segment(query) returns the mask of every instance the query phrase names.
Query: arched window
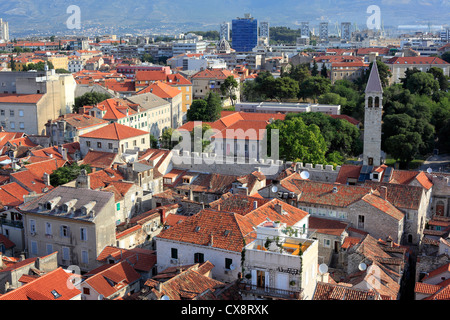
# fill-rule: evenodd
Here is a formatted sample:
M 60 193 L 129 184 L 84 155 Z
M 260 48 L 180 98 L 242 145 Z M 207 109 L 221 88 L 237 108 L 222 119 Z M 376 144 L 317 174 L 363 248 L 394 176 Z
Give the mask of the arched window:
M 413 242 L 413 238 L 411 234 L 409 234 L 408 237 L 408 243 L 412 243 Z
M 372 108 L 373 106 L 373 97 L 369 97 L 368 100 L 368 108 Z
M 375 108 L 379 108 L 380 106 L 380 97 L 375 97 Z

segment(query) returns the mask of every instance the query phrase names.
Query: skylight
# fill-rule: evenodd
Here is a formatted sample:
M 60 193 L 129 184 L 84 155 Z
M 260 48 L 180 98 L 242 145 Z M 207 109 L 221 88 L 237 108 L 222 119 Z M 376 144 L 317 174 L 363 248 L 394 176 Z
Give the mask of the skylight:
M 51 292 L 55 299 L 57 299 L 62 296 L 55 290 L 52 290 Z

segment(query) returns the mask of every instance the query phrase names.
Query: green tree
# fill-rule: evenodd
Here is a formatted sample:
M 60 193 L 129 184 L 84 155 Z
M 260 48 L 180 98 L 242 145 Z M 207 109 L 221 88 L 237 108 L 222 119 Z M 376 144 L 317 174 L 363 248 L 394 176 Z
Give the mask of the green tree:
M 150 144 L 152 149 L 157 149 L 158 147 L 158 140 L 154 135 L 150 135 Z
M 441 91 L 446 91 L 448 88 L 448 80 L 446 76 L 444 74 L 443 70 L 440 68 L 435 67 L 431 67 L 427 72 L 433 75 L 435 80 L 439 82 L 439 86 Z
M 207 97 L 203 101 L 202 99 L 194 100 L 189 109 L 187 113 L 187 121 L 191 121 L 214 122 L 221 118 L 222 104 L 220 97 L 217 93 L 210 92 Z
M 385 146 L 385 151 L 391 155 L 391 156 L 400 161 L 401 168 L 406 169 L 408 164 L 411 162 L 418 153 L 419 149 L 418 146 L 420 143 L 421 138 L 419 133 L 415 132 L 409 132 L 405 134 L 400 134 L 392 136 L 386 139 Z
M 380 80 L 382 84 L 383 88 L 387 88 L 389 85 L 389 81 L 392 76 L 392 73 L 389 68 L 386 64 L 378 60 L 376 60 L 377 65 L 379 73 Z M 368 71 L 363 74 L 359 81 L 355 81 L 360 89 L 360 90 L 364 91 L 368 81 L 372 67 L 374 62 L 370 63 Z
M 311 70 L 311 75 L 314 77 L 318 75 L 319 74 L 317 62 L 314 59 L 313 62 L 313 66 Z
M 427 95 L 431 96 L 438 91 L 440 87 L 438 81 L 434 78 L 433 74 L 422 72 L 418 72 L 420 73 L 415 73 L 410 76 L 406 83 L 406 88 L 411 92 L 421 95 Z
M 225 79 L 220 88 L 222 96 L 228 97 L 230 99 L 232 106 L 236 106 L 235 105 L 237 99 L 236 95 L 236 91 L 239 87 L 239 83 L 237 81 L 234 76 L 230 76 Z
M 328 92 L 318 97 L 318 102 L 319 104 L 334 105 L 344 105 L 347 103 L 347 99 L 343 97 L 342 98 L 339 94 L 331 92 Z
M 92 106 L 103 101 L 108 99 L 112 97 L 111 95 L 95 92 L 89 92 L 79 97 L 75 98 L 75 104 L 73 108 L 73 113 L 78 113 L 79 109 L 84 106 Z
M 154 60 L 153 56 L 147 53 L 146 53 L 141 57 L 141 61 L 144 62 L 154 63 Z
M 299 93 L 299 85 L 297 81 L 288 77 L 279 77 L 274 80 L 274 84 L 272 88 L 272 93 L 273 97 L 279 101 L 283 101 L 291 99 L 298 98 L 297 97 Z
M 319 76 L 311 76 L 304 81 L 301 86 L 301 89 L 299 93 L 299 97 L 304 99 L 308 98 L 312 98 L 314 102 L 316 101 L 319 96 L 326 93 L 330 91 L 331 87 L 331 83 L 330 79 Z
M 449 63 L 450 63 L 450 51 L 446 51 L 448 52 L 444 52 L 441 57 L 441 59 Z
M 28 71 L 32 70 L 41 71 L 45 71 L 45 66 L 47 65 L 49 69 L 49 70 L 54 69 L 53 63 L 49 61 L 47 62 L 43 62 L 41 61 L 35 64 L 33 63 L 28 64 L 26 67 L 24 65 L 24 70 L 22 71 Z
M 319 127 L 316 125 L 307 126 L 300 117 L 292 117 L 294 118 L 283 120 L 285 121 L 278 120 L 272 123 L 267 126 L 268 144 L 270 146 L 272 130 L 279 130 L 279 152 L 280 158 L 286 161 L 293 161 L 306 163 L 321 164 L 326 163 L 326 157 L 325 157 L 327 150 L 326 142 L 320 131 Z M 269 148 L 269 154 L 271 151 Z
M 324 64 L 321 70 L 321 76 L 325 78 L 328 78 L 328 71 L 326 65 Z
M 16 71 L 16 65 L 13 55 L 11 55 L 10 58 L 10 65 L 11 71 Z
M 163 132 L 161 136 L 161 148 L 171 150 L 181 141 L 181 136 L 178 131 L 175 130 L 171 128 L 166 128 Z
M 50 184 L 54 187 L 60 186 L 70 182 L 76 179 L 80 174 L 83 169 L 87 171 L 88 174 L 92 172 L 91 166 L 87 165 L 78 165 L 77 163 L 73 163 L 72 165 L 59 168 L 53 172 L 50 176 Z
M 285 73 L 285 76 L 289 77 L 295 80 L 300 84 L 304 81 L 309 77 L 310 77 L 309 64 L 301 64 L 296 66 L 292 66 L 289 71 Z
M 327 156 L 333 152 L 337 152 L 343 156 L 358 156 L 362 151 L 362 144 L 360 140 L 360 131 L 356 126 L 345 120 L 341 119 L 337 119 L 325 114 L 317 112 L 309 112 L 311 113 L 290 114 L 286 115 L 286 119 L 291 119 L 295 117 L 300 117 L 306 125 L 317 125 L 321 133 L 325 140 L 327 147 Z

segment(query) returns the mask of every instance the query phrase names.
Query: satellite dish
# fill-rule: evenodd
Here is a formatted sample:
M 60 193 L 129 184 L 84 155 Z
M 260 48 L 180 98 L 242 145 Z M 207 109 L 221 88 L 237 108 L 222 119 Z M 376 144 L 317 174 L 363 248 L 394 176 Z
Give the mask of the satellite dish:
M 310 176 L 309 172 L 307 171 L 302 171 L 300 175 L 301 178 L 305 180 L 308 180 Z
M 161 300 L 168 301 L 171 299 L 167 296 L 165 294 L 161 299 Z
M 360 263 L 358 267 L 360 271 L 365 271 L 367 269 L 367 265 L 366 264 L 362 262 L 363 263 Z
M 230 266 L 230 270 L 235 270 L 235 267 L 232 263 Z
M 278 191 L 278 188 L 275 186 L 273 186 L 271 190 L 274 194 L 275 193 Z
M 432 173 L 432 169 L 430 166 L 427 170 L 427 171 L 430 175 Z
M 319 267 L 319 271 L 321 275 L 322 273 L 322 275 L 328 272 L 328 266 L 326 264 L 321 264 Z

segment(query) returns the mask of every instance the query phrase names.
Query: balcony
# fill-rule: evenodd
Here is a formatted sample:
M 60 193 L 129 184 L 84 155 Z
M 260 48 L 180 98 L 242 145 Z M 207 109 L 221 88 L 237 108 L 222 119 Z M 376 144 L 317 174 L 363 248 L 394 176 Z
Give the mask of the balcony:
M 287 290 L 268 287 L 261 288 L 256 285 L 247 284 L 245 283 L 241 283 L 241 289 L 243 290 L 242 294 L 250 294 L 270 298 L 286 300 L 302 300 L 302 290 Z
M 0 219 L 0 223 L 1 225 L 10 226 L 16 228 L 24 229 L 23 228 L 23 222 L 21 221 L 15 221 L 3 218 Z

